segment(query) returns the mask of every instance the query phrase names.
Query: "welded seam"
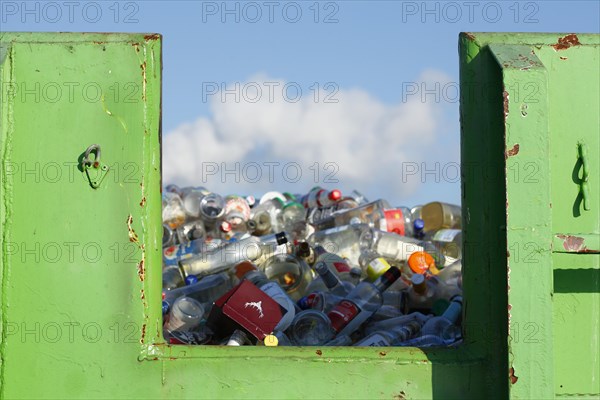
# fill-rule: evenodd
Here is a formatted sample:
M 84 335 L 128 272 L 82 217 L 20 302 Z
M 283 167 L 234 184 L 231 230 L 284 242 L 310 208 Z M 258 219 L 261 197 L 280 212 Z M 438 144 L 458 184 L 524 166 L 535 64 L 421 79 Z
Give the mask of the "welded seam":
M 2 330 L 0 340 L 0 398 L 4 398 L 3 391 L 6 387 L 4 383 L 5 371 L 5 363 L 8 316 L 7 318 L 8 298 L 7 292 L 9 277 L 9 261 L 7 245 L 10 237 L 13 186 L 12 175 L 8 175 L 5 167 L 7 166 L 11 155 L 11 150 L 12 134 L 14 129 L 13 108 L 13 103 L 8 95 L 9 93 L 7 89 L 6 98 L 1 102 L 0 117 L 2 124 L 0 127 L 0 142 L 2 158 L 2 166 L 0 175 L 2 191 L 0 206 L 0 229 L 2 236 L 2 267 L 0 271 L 0 278 L 2 291 L 0 304 L 2 313 Z M 11 46 L 7 51 L 7 58 L 3 64 L 0 74 L 4 75 L 8 74 L 8 80 L 12 87 L 14 83 L 14 67 L 13 60 L 14 54 L 13 49 L 15 48 Z M 8 87 L 6 84 L 2 87 Z

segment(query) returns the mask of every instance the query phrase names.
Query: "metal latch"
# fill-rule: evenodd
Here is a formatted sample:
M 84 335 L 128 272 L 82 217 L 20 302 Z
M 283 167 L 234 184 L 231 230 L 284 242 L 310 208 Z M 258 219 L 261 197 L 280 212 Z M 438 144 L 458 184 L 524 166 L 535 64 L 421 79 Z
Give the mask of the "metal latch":
M 101 162 L 101 149 L 99 144 L 92 144 L 86 149 L 81 162 L 81 166 L 88 178 L 91 188 L 97 189 L 100 185 L 108 173 L 109 167 Z M 92 153 L 94 154 L 93 160 L 89 158 Z

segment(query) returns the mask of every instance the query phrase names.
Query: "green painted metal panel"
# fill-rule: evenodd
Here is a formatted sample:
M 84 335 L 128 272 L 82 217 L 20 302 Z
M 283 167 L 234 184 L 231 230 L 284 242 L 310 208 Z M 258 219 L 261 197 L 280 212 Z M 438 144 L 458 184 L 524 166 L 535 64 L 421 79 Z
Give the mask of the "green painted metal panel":
M 142 299 L 150 284 L 143 275 L 147 264 L 160 264 L 161 233 L 157 223 L 161 217 L 160 180 L 160 119 L 161 45 L 159 36 L 104 34 L 0 34 L 3 54 L 1 69 L 2 98 L 1 157 L 2 214 L 0 218 L 2 237 L 2 336 L 1 397 L 8 398 L 155 397 L 159 386 L 147 389 L 141 382 L 161 381 L 160 368 L 148 369 L 137 361 L 141 345 L 159 326 L 146 318 L 145 304 L 159 299 Z M 78 170 L 79 158 L 89 145 L 101 145 L 101 162 L 110 168 L 97 190 L 92 188 L 86 175 Z
M 472 83 L 486 89 L 473 97 L 484 107 L 495 102 L 502 115 L 502 133 L 480 128 L 486 141 L 493 135 L 501 135 L 506 159 L 503 175 L 506 182 L 506 238 L 508 286 L 510 393 L 511 398 L 600 397 L 599 294 L 600 278 L 598 246 L 600 236 L 598 207 L 600 166 L 599 96 L 600 42 L 598 35 L 552 34 L 463 34 L 462 42 L 473 50 L 463 61 L 473 66 L 472 76 L 481 78 Z M 477 58 L 485 59 L 487 53 L 496 61 L 478 65 Z M 463 110 L 460 118 L 469 121 L 471 109 Z M 476 129 L 473 124 L 466 129 Z
M 130 34 L 1 34 L 0 39 L 0 156 L 2 160 L 0 216 L 2 304 L 0 391 L 1 398 L 469 398 L 547 397 L 571 393 L 595 394 L 596 382 L 564 371 L 563 363 L 571 369 L 569 327 L 578 326 L 578 340 L 597 349 L 588 333 L 599 321 L 590 316 L 597 298 L 597 284 L 581 285 L 581 277 L 597 277 L 597 254 L 551 253 L 559 234 L 580 234 L 593 249 L 598 228 L 584 214 L 584 219 L 558 215 L 572 203 L 578 181 L 572 181 L 564 199 L 557 201 L 566 174 L 553 175 L 554 168 L 575 168 L 573 151 L 560 152 L 554 148 L 555 107 L 554 98 L 563 86 L 553 84 L 554 68 L 548 60 L 560 34 L 464 34 L 460 36 L 462 172 L 464 247 L 464 344 L 455 349 L 424 350 L 409 348 L 239 348 L 165 345 L 161 335 L 160 288 L 160 117 L 161 41 L 158 35 Z M 110 168 L 103 179 L 90 178 L 76 167 L 82 154 L 92 143 L 101 145 L 101 164 Z M 587 132 L 576 140 L 586 142 L 590 153 L 597 137 Z M 579 36 L 582 46 L 597 46 L 598 36 Z M 594 361 L 594 355 L 578 348 L 575 353 L 583 362 Z M 597 198 L 597 178 L 589 177 L 589 195 Z M 588 166 L 592 174 L 597 170 L 597 159 Z M 596 60 L 585 50 L 581 59 Z M 95 190 L 90 180 L 101 182 Z M 591 116 L 580 127 L 589 127 Z

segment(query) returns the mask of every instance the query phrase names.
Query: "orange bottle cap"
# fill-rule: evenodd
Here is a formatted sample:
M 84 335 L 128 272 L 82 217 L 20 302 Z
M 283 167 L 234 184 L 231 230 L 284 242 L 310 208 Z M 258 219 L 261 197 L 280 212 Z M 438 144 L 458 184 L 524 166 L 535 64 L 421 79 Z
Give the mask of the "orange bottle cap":
M 422 251 L 418 251 L 413 253 L 412 253 L 408 259 L 408 265 L 413 272 L 421 274 L 425 273 L 431 267 L 435 268 L 435 260 L 431 255 L 426 252 Z

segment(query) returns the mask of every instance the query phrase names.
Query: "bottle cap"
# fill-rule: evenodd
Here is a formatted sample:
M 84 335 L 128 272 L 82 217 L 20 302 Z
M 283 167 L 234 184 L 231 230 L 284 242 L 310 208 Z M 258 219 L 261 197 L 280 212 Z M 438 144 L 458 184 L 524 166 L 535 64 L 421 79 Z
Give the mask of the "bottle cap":
M 288 239 L 285 233 L 286 232 L 280 232 L 275 235 L 276 240 L 278 245 L 280 245 L 284 244 L 288 242 Z
M 423 220 L 421 218 L 417 218 L 413 223 L 413 224 L 415 231 L 419 231 L 424 229 L 425 224 Z
M 303 310 L 312 308 L 312 306 L 314 301 L 315 295 L 314 293 L 303 297 L 297 301 L 297 305 Z
M 163 300 L 162 303 L 162 314 L 163 316 L 167 315 L 170 309 L 169 303 Z
M 234 267 L 236 277 L 240 279 L 241 279 L 249 272 L 258 270 L 258 269 L 252 262 L 248 261 L 243 261 L 239 263 Z
M 411 276 L 411 281 L 414 291 L 419 294 L 425 294 L 427 290 L 427 288 L 424 275 L 419 273 L 416 273 Z
M 220 227 L 221 231 L 227 233 L 231 231 L 232 229 L 231 225 L 230 223 L 226 221 L 222 221 L 220 225 Z
M 384 272 L 379 279 L 389 282 L 390 284 L 394 282 L 398 279 L 399 279 L 401 275 L 401 270 L 394 266 L 392 266 Z
M 256 201 L 255 197 L 253 195 L 249 195 L 245 197 L 245 198 L 249 206 L 249 207 L 253 207 L 255 205 Z
M 309 257 L 311 253 L 311 249 L 309 244 L 306 242 L 299 242 L 297 246 L 296 254 L 300 257 L 304 258 Z
M 187 285 L 191 285 L 196 283 L 199 281 L 196 275 L 188 275 L 185 279 L 185 284 Z
M 275 335 L 271 334 L 267 335 L 266 335 L 263 341 L 264 345 L 269 347 L 273 347 L 278 346 L 278 339 Z
M 405 234 L 405 225 L 404 217 L 403 213 L 401 209 L 392 209 L 388 210 L 384 210 L 384 215 L 386 224 L 387 232 L 392 232 L 404 236 Z
M 333 189 L 335 190 L 330 191 L 328 195 L 329 200 L 333 201 L 337 201 L 341 199 L 342 195 L 341 191 L 337 189 Z
M 408 264 L 411 270 L 415 273 L 424 274 L 432 265 L 435 269 L 435 261 L 431 255 L 426 252 L 422 251 L 418 251 L 413 253 L 412 253 L 408 259 Z

